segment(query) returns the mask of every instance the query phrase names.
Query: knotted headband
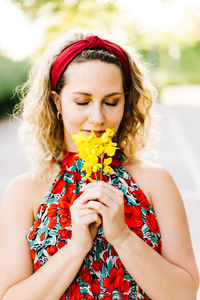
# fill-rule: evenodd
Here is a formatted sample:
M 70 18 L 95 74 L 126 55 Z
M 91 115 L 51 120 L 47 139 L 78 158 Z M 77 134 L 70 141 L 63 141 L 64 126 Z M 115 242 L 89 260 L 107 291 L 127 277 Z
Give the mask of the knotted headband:
M 105 49 L 107 50 L 115 56 L 117 57 L 117 58 L 120 62 L 125 72 L 128 86 L 129 86 L 130 82 L 130 68 L 128 59 L 124 52 L 118 45 L 111 42 L 107 40 L 99 38 L 99 37 L 94 35 L 92 36 L 86 37 L 85 39 L 79 40 L 72 43 L 65 47 L 58 56 L 53 65 L 51 71 L 51 79 L 52 89 L 56 91 L 57 84 L 60 78 L 68 65 L 73 59 L 74 58 L 85 49 Z

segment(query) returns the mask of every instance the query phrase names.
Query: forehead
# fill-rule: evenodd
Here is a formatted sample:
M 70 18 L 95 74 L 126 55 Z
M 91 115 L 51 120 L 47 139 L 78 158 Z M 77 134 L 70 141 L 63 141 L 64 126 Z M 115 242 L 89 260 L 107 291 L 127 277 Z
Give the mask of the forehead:
M 119 67 L 112 63 L 102 62 L 98 60 L 93 60 L 95 61 L 90 61 L 78 63 L 73 64 L 68 67 L 64 75 L 66 78 L 66 82 L 65 86 L 69 88 L 74 88 L 76 87 L 90 89 L 95 88 L 102 89 L 111 89 L 116 88 L 122 91 L 123 89 L 123 80 L 122 73 Z

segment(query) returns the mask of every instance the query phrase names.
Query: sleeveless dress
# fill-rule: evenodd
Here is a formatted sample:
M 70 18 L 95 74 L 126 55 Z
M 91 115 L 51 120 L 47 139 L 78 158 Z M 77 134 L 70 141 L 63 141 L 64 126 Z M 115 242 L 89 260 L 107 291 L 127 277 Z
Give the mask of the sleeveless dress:
M 34 224 L 29 230 L 26 237 L 30 245 L 30 249 L 35 272 L 53 255 L 60 249 L 67 244 L 71 237 L 72 232 L 70 212 L 69 208 L 80 194 L 80 189 L 90 181 L 84 179 L 85 173 L 82 169 L 83 161 L 73 152 L 66 151 L 63 159 L 60 164 L 61 168 L 59 173 L 40 205 Z M 103 234 L 103 229 L 101 225 L 98 232 L 91 249 L 85 258 L 79 271 L 69 287 L 60 299 L 88 300 L 97 299 L 107 300 L 116 299 L 131 300 L 146 299 L 150 299 L 125 269 L 115 249 L 108 243 Z M 131 176 L 122 165 L 124 158 L 124 154 L 118 150 L 112 160 L 111 166 L 114 170 L 114 174 L 106 173 L 103 174 L 103 181 L 107 182 L 122 191 L 124 195 L 124 206 L 125 220 L 130 229 L 156 251 L 161 254 L 161 237 L 155 214 L 152 207 L 142 191 Z

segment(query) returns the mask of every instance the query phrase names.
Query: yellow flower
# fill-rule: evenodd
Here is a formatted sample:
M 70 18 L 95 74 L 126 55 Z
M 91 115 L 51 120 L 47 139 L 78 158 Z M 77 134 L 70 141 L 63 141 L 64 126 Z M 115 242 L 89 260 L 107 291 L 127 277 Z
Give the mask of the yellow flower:
M 93 171 L 97 177 L 96 171 L 100 171 L 101 177 L 100 175 L 100 180 L 102 179 L 102 175 L 103 171 L 106 173 L 113 173 L 112 169 L 109 165 L 112 161 L 111 157 L 114 156 L 115 152 L 117 148 L 117 144 L 112 142 L 111 137 L 114 133 L 113 129 L 107 128 L 105 132 L 103 133 L 101 137 L 96 137 L 95 133 L 92 131 L 89 137 L 82 132 L 80 130 L 78 134 L 72 136 L 72 138 L 76 143 L 78 150 L 79 148 L 79 152 L 77 155 L 86 162 L 83 165 L 83 169 L 86 173 L 86 176 L 84 178 L 91 180 L 89 181 L 95 181 L 91 177 Z M 104 159 L 105 154 L 110 157 Z M 100 164 L 99 162 L 100 159 Z
M 106 173 L 113 173 L 113 169 L 108 165 L 112 162 L 112 159 L 110 158 L 106 158 L 108 159 L 104 159 L 103 164 L 104 166 L 103 171 Z

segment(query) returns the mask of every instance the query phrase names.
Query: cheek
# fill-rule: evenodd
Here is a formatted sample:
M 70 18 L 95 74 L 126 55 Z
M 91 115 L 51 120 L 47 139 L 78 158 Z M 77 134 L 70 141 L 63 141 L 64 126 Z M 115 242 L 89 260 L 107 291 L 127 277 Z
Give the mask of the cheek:
M 81 124 L 85 119 L 85 114 L 79 110 L 77 110 L 73 105 L 69 105 L 67 106 L 63 106 L 63 120 L 64 124 L 68 125 L 68 126 L 72 125 L 71 126 L 75 125 L 74 126 Z
M 109 118 L 111 123 L 115 124 L 115 127 L 119 127 L 120 124 L 122 120 L 124 114 L 124 110 L 123 106 L 118 110 L 116 111 L 111 114 L 109 114 Z

